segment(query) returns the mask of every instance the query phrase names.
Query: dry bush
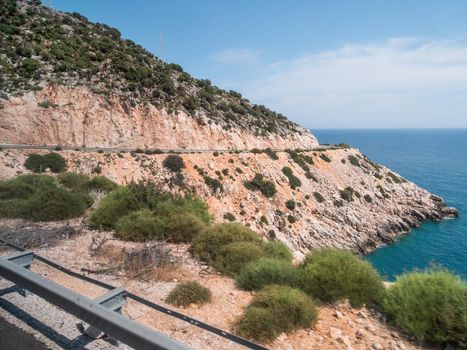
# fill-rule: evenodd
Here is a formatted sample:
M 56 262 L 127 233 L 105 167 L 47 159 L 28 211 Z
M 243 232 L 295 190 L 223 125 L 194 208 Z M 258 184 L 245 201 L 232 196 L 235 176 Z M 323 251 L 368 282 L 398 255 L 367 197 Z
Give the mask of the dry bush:
M 71 238 L 81 233 L 82 229 L 82 226 L 73 226 L 69 224 L 64 224 L 54 227 L 41 227 L 37 225 L 33 225 L 29 222 L 22 222 L 14 226 L 4 225 L 0 226 L 0 239 L 16 245 L 22 248 L 29 249 L 57 245 L 62 240 Z
M 176 273 L 181 260 L 173 254 L 169 246 L 164 242 L 155 242 L 140 249 L 139 249 L 125 253 L 122 265 L 122 269 L 129 278 L 138 278 L 147 279 L 166 280 L 171 278 L 170 276 Z
M 179 275 L 180 258 L 173 253 L 169 245 L 165 242 L 158 241 L 149 243 L 142 247 L 134 249 L 129 249 L 111 244 L 106 244 L 112 239 L 107 234 L 93 236 L 89 251 L 91 256 L 105 261 L 106 268 L 95 270 L 86 270 L 86 272 L 97 273 L 113 273 L 122 272 L 126 277 L 131 279 L 154 280 L 158 280 L 162 281 L 171 280 Z

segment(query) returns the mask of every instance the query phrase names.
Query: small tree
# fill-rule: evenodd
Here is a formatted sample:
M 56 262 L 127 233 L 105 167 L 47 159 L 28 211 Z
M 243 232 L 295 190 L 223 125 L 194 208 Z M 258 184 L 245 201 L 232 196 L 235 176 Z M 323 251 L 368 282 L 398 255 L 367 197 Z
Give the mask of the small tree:
M 163 166 L 173 172 L 179 172 L 186 167 L 185 166 L 185 165 L 182 157 L 177 155 L 170 155 L 165 158 L 163 162 Z

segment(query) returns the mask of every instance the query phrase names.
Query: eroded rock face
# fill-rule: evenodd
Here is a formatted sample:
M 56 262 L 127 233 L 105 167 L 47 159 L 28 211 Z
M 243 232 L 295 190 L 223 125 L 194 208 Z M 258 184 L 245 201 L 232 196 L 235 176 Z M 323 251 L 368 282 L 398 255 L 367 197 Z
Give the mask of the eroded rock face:
M 94 94 L 84 87 L 69 87 L 48 85 L 41 91 L 28 93 L 20 97 L 13 97 L 2 103 L 4 107 L 0 111 L 0 143 L 98 147 L 156 148 L 163 149 L 246 149 L 271 147 L 280 149 L 291 148 L 302 148 L 309 149 L 318 146 L 316 138 L 307 130 L 301 128 L 297 134 L 284 129 L 264 136 L 258 136 L 246 130 L 234 129 L 227 130 L 224 126 L 216 124 L 205 116 L 189 116 L 183 112 L 170 114 L 164 109 L 159 109 L 150 104 L 130 106 L 128 102 L 117 97 Z
M 315 162 L 310 168 L 317 181 L 307 178 L 305 171 L 294 162 L 286 152 L 278 152 L 279 160 L 274 160 L 265 154 L 242 153 L 238 154 L 224 153 L 216 157 L 212 153 L 182 154 L 186 167 L 183 172 L 184 186 L 194 189 L 196 193 L 206 200 L 216 222 L 223 221 L 224 213 L 232 213 L 237 221 L 248 224 L 265 238 L 277 238 L 291 247 L 299 258 L 311 248 L 329 246 L 351 249 L 364 253 L 374 250 L 378 245 L 390 243 L 425 220 L 436 220 L 457 215 L 456 209 L 447 207 L 442 198 L 433 195 L 382 166 L 376 165 L 368 160 L 355 149 L 339 149 L 322 152 L 304 152 Z M 91 174 L 98 164 L 104 175 L 119 183 L 149 179 L 162 184 L 167 188 L 177 191 L 179 183 L 172 174 L 163 167 L 162 163 L 166 155 L 155 155 L 62 151 L 61 153 L 67 160 L 70 170 Z M 0 155 L 0 179 L 26 172 L 23 165 L 27 155 L 33 151 L 21 150 L 4 150 Z M 263 174 L 265 178 L 274 182 L 277 192 L 272 198 L 267 198 L 259 192 L 248 190 L 243 184 L 258 173 Z M 228 173 L 222 177 L 223 192 L 213 192 L 206 184 L 197 169 L 203 169 L 210 177 L 217 178 L 219 173 Z M 282 170 L 287 165 L 301 181 L 301 186 L 293 190 Z M 341 198 L 341 191 L 350 186 L 353 192 L 351 202 Z M 294 200 L 296 204 L 294 211 L 286 208 L 287 200 Z M 348 156 L 356 157 L 359 161 L 359 166 L 352 165 Z M 293 224 L 288 221 L 289 214 L 297 220 Z M 324 152 L 330 162 L 324 161 L 320 154 Z M 317 193 L 323 197 L 323 201 L 319 202 Z

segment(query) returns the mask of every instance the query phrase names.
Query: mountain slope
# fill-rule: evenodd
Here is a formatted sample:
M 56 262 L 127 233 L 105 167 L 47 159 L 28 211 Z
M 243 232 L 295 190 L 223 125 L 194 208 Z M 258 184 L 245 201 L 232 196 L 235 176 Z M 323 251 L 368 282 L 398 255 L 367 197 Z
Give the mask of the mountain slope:
M 181 124 L 200 125 L 212 130 L 213 136 L 222 139 L 233 148 L 255 147 L 255 144 L 243 144 L 235 138 L 253 135 L 261 146 L 272 146 L 276 140 L 284 138 L 290 147 L 310 148 L 318 143 L 311 133 L 281 115 L 261 105 L 253 104 L 235 91 L 228 92 L 213 86 L 209 80 L 199 80 L 192 77 L 177 64 L 166 64 L 139 45 L 129 40 L 122 39 L 119 31 L 104 24 L 94 24 L 78 13 L 63 13 L 38 5 L 39 1 L 22 1 L 0 0 L 0 94 L 4 117 L 0 126 L 0 136 L 8 142 L 49 143 L 80 144 L 105 146 L 103 139 L 98 137 L 87 138 L 87 134 L 95 131 L 95 119 L 104 119 L 103 124 L 115 127 L 111 135 L 112 145 L 130 146 L 132 139 L 140 146 L 153 146 L 159 141 L 137 135 L 149 125 L 153 126 L 158 123 L 167 124 L 159 131 L 156 126 L 152 133 L 163 134 Z M 34 128 L 43 124 L 48 124 L 46 128 L 37 130 L 36 135 L 25 138 L 12 119 L 23 117 L 23 112 L 32 110 L 34 115 L 26 115 L 22 121 Z M 128 139 L 119 135 L 123 129 L 136 130 Z M 62 134 L 61 138 L 50 136 L 51 128 Z M 179 147 L 195 147 L 191 140 Z M 67 139 L 66 131 L 73 133 L 76 139 Z M 126 126 L 123 121 L 126 117 L 131 121 Z
M 193 79 L 178 66 L 164 63 L 135 43 L 121 39 L 118 30 L 101 24 L 92 24 L 81 15 L 61 13 L 41 6 L 34 2 L 0 0 L 0 54 L 2 107 L 0 111 L 0 143 L 100 147 L 204 150 L 229 149 L 225 154 L 209 153 L 183 155 L 188 166 L 180 179 L 169 176 L 161 164 L 165 155 L 112 154 L 103 149 L 98 153 L 69 151 L 63 153 L 71 170 L 92 174 L 95 168 L 120 183 L 149 178 L 175 191 L 181 180 L 182 189 L 192 189 L 207 200 L 217 222 L 230 213 L 239 221 L 252 226 L 266 238 L 277 238 L 286 243 L 298 254 L 318 246 L 336 246 L 368 252 L 380 244 L 390 242 L 425 220 L 456 215 L 456 210 L 447 208 L 442 199 L 401 178 L 386 168 L 373 163 L 357 150 L 343 147 L 317 151 L 318 142 L 311 133 L 264 107 L 252 104 L 237 93 L 224 91 L 213 86 L 208 81 Z M 0 152 L 0 179 L 26 172 L 23 165 L 29 150 Z M 266 198 L 247 184 L 261 174 L 278 188 L 276 193 Z M 248 150 L 267 147 L 284 151 L 273 157 Z M 224 191 L 213 190 L 209 185 L 217 182 Z
M 69 170 L 90 175 L 98 168 L 100 173 L 121 184 L 148 179 L 169 190 L 191 190 L 206 200 L 216 222 L 223 222 L 234 217 L 236 221 L 250 226 L 266 239 L 277 239 L 285 243 L 299 256 L 313 248 L 327 246 L 346 248 L 364 253 L 374 250 L 377 246 L 391 242 L 426 220 L 436 220 L 457 215 L 455 209 L 448 208 L 442 199 L 407 181 L 383 166 L 376 165 L 355 149 L 341 148 L 322 151 L 294 152 L 277 152 L 276 157 L 249 152 L 216 154 L 210 153 L 194 153 L 180 154 L 186 165 L 181 177 L 162 166 L 167 154 L 151 155 L 139 153 L 120 153 L 65 151 L 59 151 L 66 158 Z M 31 150 L 4 150 L 0 155 L 0 179 L 27 172 L 23 164 Z M 245 183 L 254 179 L 257 174 L 263 175 L 265 180 L 273 182 L 276 192 L 271 196 L 266 196 Z M 47 151 L 33 151 L 41 154 Z M 212 186 L 217 179 L 217 186 Z

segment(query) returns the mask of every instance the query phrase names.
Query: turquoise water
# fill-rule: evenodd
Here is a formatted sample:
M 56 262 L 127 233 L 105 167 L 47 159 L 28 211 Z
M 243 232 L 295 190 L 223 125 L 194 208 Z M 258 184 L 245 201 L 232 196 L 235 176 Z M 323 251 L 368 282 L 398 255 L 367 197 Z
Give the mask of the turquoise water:
M 427 222 L 415 229 L 408 235 L 389 246 L 381 247 L 367 257 L 383 276 L 391 280 L 398 274 L 418 268 L 423 269 L 433 263 L 443 266 L 467 279 L 467 130 L 312 130 L 321 143 L 337 143 L 344 142 L 359 149 L 371 159 L 387 166 L 413 182 L 435 194 L 442 196 L 449 206 L 453 206 L 460 210 L 460 218 L 438 222 Z

